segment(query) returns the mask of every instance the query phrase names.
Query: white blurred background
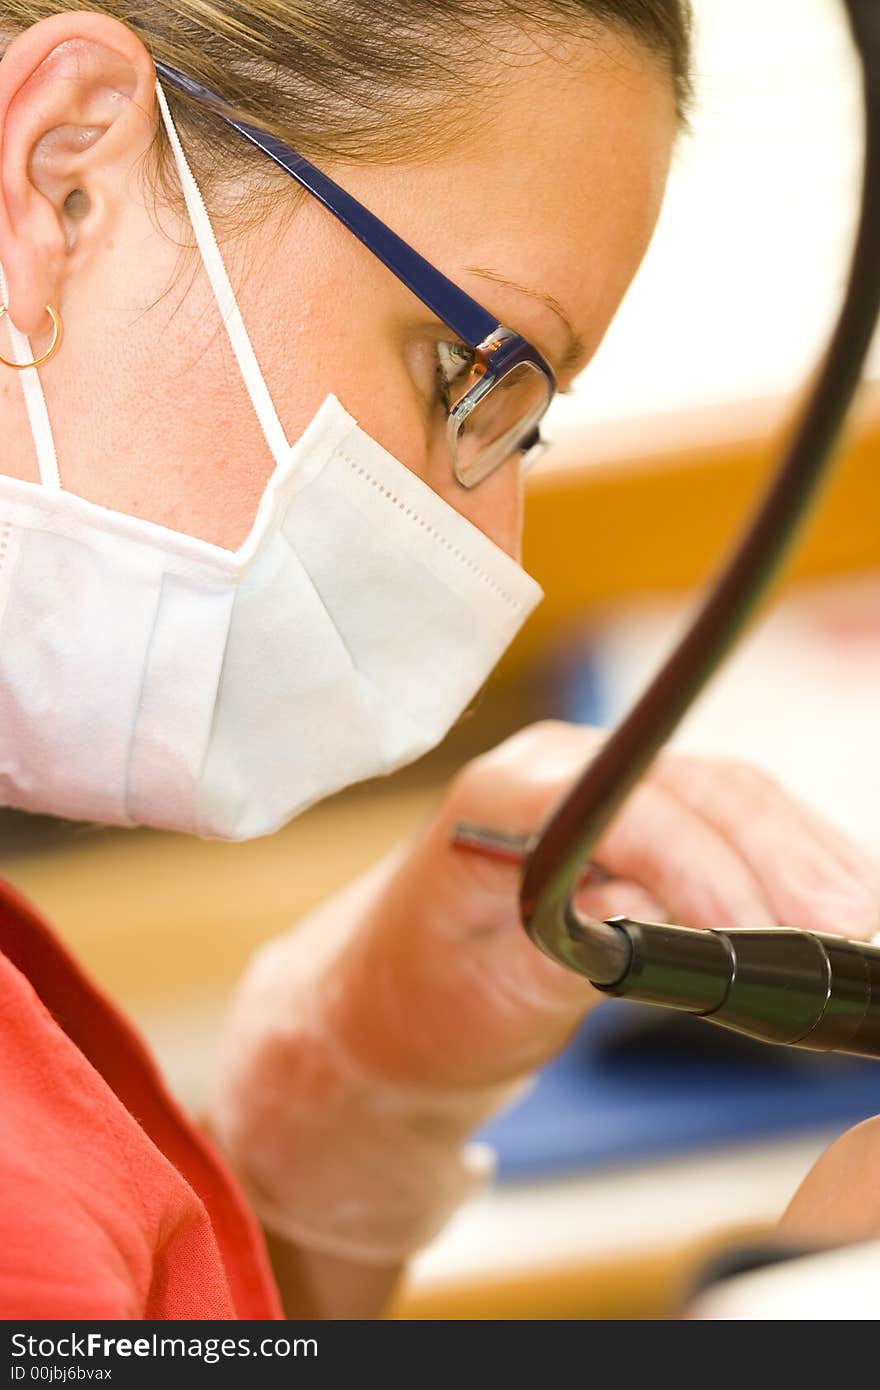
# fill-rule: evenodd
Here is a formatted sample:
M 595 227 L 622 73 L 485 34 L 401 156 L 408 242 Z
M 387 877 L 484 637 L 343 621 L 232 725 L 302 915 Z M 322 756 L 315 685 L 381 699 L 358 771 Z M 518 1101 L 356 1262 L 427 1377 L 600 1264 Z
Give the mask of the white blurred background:
M 690 133 L 683 133 L 657 234 L 623 307 L 598 354 L 569 397 L 555 403 L 547 432 L 552 438 L 595 421 L 784 394 L 805 375 L 824 342 L 837 305 L 856 208 L 861 147 L 857 62 L 838 0 L 695 0 L 697 92 Z

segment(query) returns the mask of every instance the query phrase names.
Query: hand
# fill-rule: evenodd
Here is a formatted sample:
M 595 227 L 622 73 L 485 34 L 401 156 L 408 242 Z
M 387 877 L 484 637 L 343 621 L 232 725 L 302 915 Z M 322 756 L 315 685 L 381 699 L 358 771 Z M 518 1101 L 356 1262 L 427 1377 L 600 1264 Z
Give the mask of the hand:
M 453 849 L 448 834 L 455 820 L 470 820 L 524 833 L 536 832 L 596 747 L 603 734 L 554 722 L 533 726 L 469 765 L 454 781 L 435 817 L 411 842 L 257 953 L 236 994 L 210 1117 L 211 1126 L 243 1180 L 265 1224 L 295 1247 L 389 1267 L 425 1242 L 481 1178 L 480 1161 L 461 1142 L 505 1102 L 513 1084 L 554 1055 L 599 995 L 588 982 L 545 957 L 527 938 L 518 918 L 518 869 Z M 613 880 L 583 883 L 578 899 L 586 912 L 601 917 L 622 913 L 699 927 L 792 925 L 865 937 L 877 930 L 880 876 L 868 857 L 763 776 L 738 764 L 664 754 L 601 840 L 593 856 Z
M 551 722 L 534 725 L 468 765 L 453 783 L 438 813 L 379 884 L 349 945 L 337 999 L 337 1024 L 353 1052 L 388 1079 L 441 1086 L 478 1087 L 526 1073 L 545 1061 L 561 1046 L 598 995 L 587 982 L 539 953 L 518 922 L 518 869 L 456 850 L 449 843 L 449 827 L 460 818 L 525 833 L 538 829 L 604 735 L 598 731 Z M 664 753 L 597 846 L 593 859 L 615 877 L 610 883 L 585 883 L 577 901 L 597 918 L 621 914 L 703 928 L 785 925 L 866 938 L 880 927 L 880 872 L 867 855 L 760 772 L 737 762 Z
M 860 1124 L 848 1131 L 823 1154 L 801 1185 L 783 1217 L 780 1228 L 783 1237 L 791 1240 L 833 1245 L 880 1239 L 880 1116 Z

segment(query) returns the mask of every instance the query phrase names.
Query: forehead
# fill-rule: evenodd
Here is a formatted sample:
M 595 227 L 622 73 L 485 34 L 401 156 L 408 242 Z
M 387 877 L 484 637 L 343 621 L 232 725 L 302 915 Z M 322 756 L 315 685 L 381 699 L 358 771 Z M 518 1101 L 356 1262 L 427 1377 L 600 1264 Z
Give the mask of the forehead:
M 435 116 L 431 137 L 417 155 L 388 161 L 326 165 L 327 172 L 436 266 L 505 323 L 529 337 L 555 365 L 565 353 L 567 333 L 554 313 L 539 302 L 542 295 L 553 299 L 584 343 L 580 368 L 599 343 L 643 255 L 659 211 L 677 125 L 674 85 L 661 60 L 628 36 L 602 32 L 512 53 L 505 43 L 487 44 L 482 86 L 476 97 L 469 87 Z M 323 313 L 354 313 L 357 307 L 422 322 L 426 309 L 365 250 L 358 268 L 358 298 L 353 306 L 348 282 L 323 307 Z M 352 249 L 349 234 L 321 220 L 321 239 L 330 266 Z M 290 233 L 297 246 L 301 228 L 295 221 Z M 509 288 L 509 281 L 528 288 L 527 295 Z
M 599 46 L 590 43 L 567 54 L 565 63 L 551 55 L 509 83 L 459 172 L 460 197 L 453 218 L 463 265 L 490 266 L 505 276 L 554 297 L 591 351 L 595 348 L 644 253 L 660 209 L 677 128 L 673 82 L 658 59 L 633 42 L 609 37 Z
M 403 230 L 427 257 L 515 328 L 525 312 L 524 333 L 535 320 L 523 297 L 503 287 L 505 279 L 550 296 L 561 305 L 590 354 L 602 336 L 647 246 L 662 200 L 677 124 L 674 85 L 661 60 L 629 37 L 602 32 L 519 57 L 488 76 L 483 99 L 462 117 L 453 109 L 443 148 L 396 180 L 386 180 L 380 194 L 389 224 Z M 553 342 L 564 344 L 564 329 L 552 329 L 552 315 L 538 310 Z M 481 277 L 474 268 L 490 270 L 495 276 Z

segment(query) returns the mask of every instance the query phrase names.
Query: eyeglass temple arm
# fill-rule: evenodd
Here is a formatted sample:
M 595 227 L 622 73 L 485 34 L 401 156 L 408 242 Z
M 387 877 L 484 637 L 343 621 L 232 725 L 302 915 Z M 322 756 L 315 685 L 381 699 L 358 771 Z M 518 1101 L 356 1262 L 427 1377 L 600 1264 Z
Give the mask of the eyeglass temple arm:
M 156 73 L 166 82 L 197 103 L 212 110 L 306 189 L 437 316 L 471 347 L 477 347 L 499 328 L 498 320 L 433 266 L 362 204 L 302 156 L 266 132 L 231 115 L 220 97 L 194 80 L 170 67 L 160 60 L 155 60 Z

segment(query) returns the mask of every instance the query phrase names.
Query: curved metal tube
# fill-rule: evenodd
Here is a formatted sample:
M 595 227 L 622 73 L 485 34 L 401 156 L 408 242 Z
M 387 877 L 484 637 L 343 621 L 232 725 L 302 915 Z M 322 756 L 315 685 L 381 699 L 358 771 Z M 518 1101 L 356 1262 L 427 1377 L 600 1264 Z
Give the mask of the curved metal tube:
M 599 836 L 736 641 L 780 567 L 832 461 L 837 438 L 859 380 L 880 308 L 880 5 L 874 0 L 843 0 L 861 62 L 864 100 L 865 154 L 860 217 L 845 298 L 814 391 L 801 416 L 779 470 L 748 531 L 712 589 L 693 624 L 620 725 L 611 734 L 544 827 L 525 860 L 520 901 L 522 919 L 533 940 L 551 957 L 603 985 L 618 981 L 628 968 L 630 946 L 618 927 L 578 917 L 571 902 L 575 883 Z

